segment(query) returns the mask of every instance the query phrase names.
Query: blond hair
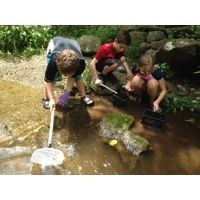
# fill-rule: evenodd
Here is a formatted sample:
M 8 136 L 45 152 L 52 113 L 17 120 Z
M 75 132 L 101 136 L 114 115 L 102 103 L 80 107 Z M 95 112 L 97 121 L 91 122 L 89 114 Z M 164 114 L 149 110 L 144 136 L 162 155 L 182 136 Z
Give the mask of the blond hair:
M 145 54 L 139 57 L 141 58 L 138 59 L 138 63 L 139 67 L 148 67 L 146 66 L 153 67 L 154 65 L 154 60 L 152 56 L 150 55 Z
M 57 66 L 59 70 L 62 74 L 67 74 L 76 72 L 76 71 L 78 68 L 80 64 L 80 61 L 77 55 L 74 51 L 70 50 L 65 50 L 61 52 L 58 56 L 56 62 L 57 62 Z

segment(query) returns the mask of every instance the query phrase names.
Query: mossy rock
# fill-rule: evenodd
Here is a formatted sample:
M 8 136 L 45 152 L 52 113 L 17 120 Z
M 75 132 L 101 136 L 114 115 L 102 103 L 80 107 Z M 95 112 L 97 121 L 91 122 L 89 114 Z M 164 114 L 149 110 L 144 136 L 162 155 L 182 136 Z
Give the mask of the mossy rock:
M 101 136 L 106 143 L 111 144 L 111 146 L 115 147 L 115 143 L 113 146 L 112 144 L 112 140 L 116 140 L 116 146 L 119 144 L 124 147 L 122 148 L 116 148 L 119 152 L 121 151 L 125 152 L 124 151 L 124 148 L 126 149 L 127 152 L 131 152 L 134 155 L 139 155 L 140 153 L 149 149 L 149 142 L 144 138 L 138 135 L 136 135 L 131 131 L 129 130 L 132 125 L 133 125 L 134 121 L 134 117 L 130 115 L 119 112 L 115 112 L 117 113 L 112 113 L 103 117 L 102 122 L 101 120 L 100 125 L 102 132 Z
M 110 125 L 114 127 L 115 128 L 119 128 L 123 130 L 128 130 L 130 127 L 134 122 L 134 117 L 130 115 L 119 112 L 114 112 L 116 113 L 112 113 L 103 117 L 102 122 L 104 124 Z

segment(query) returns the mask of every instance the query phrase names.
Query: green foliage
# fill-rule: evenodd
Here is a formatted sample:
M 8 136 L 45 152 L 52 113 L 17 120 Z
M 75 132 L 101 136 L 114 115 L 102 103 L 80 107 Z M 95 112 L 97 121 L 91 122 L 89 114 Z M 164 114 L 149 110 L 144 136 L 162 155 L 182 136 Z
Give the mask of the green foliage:
M 170 80 L 171 78 L 172 80 L 173 74 L 170 68 L 170 65 L 166 63 L 163 63 L 159 64 L 159 66 L 165 78 Z
M 1 54 L 5 53 L 6 54 L 12 53 L 13 54 L 32 55 L 38 53 L 40 48 L 40 50 L 46 46 L 47 46 L 47 43 L 50 37 L 49 31 L 50 27 L 48 26 L 25 26 L 19 25 L 21 26 L 15 26 L 10 25 L 6 26 L 0 26 L 0 44 Z
M 90 34 L 94 35 L 100 38 L 101 38 L 102 43 L 104 43 L 108 41 L 113 41 L 115 38 L 117 33 L 120 29 L 120 26 L 112 25 L 114 26 L 107 26 L 109 25 L 105 26 L 101 25 L 102 26 L 88 26 L 86 27 L 87 29 L 86 33 L 89 35 Z
M 52 25 L 51 27 L 50 25 L 50 30 L 51 36 L 52 38 L 56 36 L 60 36 L 72 38 L 76 38 L 81 36 L 86 30 L 86 26 L 80 25 L 79 26 L 75 25 Z
M 131 63 L 136 62 L 136 60 L 140 55 L 140 45 L 139 47 L 140 43 L 137 41 L 136 41 L 132 42 L 132 43 L 128 49 L 126 53 L 127 58 L 127 62 L 130 64 L 133 64 Z
M 169 41 L 173 39 L 173 32 L 171 31 L 169 31 L 167 32 L 168 38 Z
M 93 35 L 101 38 L 102 42 L 103 43 L 114 39 L 121 26 L 117 26 L 115 25 L 111 26 L 95 25 L 90 26 L 88 25 L 71 25 L 63 26 L 65 25 L 58 26 L 60 25 L 44 26 L 35 26 L 21 25 L 17 26 L 11 25 L 4 26 L 0 26 L 0 55 L 2 56 L 6 54 L 8 55 L 12 54 L 17 55 L 22 55 L 29 56 L 40 53 L 40 51 L 47 47 L 48 43 L 50 39 L 56 36 L 61 36 L 73 38 L 77 38 L 83 35 Z
M 167 111 L 173 111 L 175 114 L 178 110 L 182 111 L 186 110 L 193 111 L 200 111 L 200 100 L 199 98 L 193 99 L 195 97 L 189 96 L 183 96 L 179 95 L 174 92 L 170 91 L 166 97 L 164 101 L 164 107 L 165 107 Z
M 102 43 L 108 42 L 106 41 L 114 40 L 115 37 L 117 32 L 119 31 L 121 26 L 113 25 L 73 25 L 66 25 L 58 26 L 53 25 L 55 26 L 51 26 L 51 31 L 52 37 L 59 35 L 67 37 L 70 37 L 77 38 L 83 35 L 93 35 L 102 39 Z
M 104 116 L 103 121 L 111 124 L 115 127 L 120 128 L 124 130 L 125 130 L 129 129 L 131 125 L 132 125 L 134 121 L 134 117 L 130 115 L 124 113 L 118 112 L 114 112 L 116 113 L 107 114 L 109 115 Z
M 84 81 L 86 86 L 86 89 L 89 90 L 90 85 L 92 76 L 91 75 L 91 70 L 90 66 L 86 66 L 86 67 L 82 75 Z

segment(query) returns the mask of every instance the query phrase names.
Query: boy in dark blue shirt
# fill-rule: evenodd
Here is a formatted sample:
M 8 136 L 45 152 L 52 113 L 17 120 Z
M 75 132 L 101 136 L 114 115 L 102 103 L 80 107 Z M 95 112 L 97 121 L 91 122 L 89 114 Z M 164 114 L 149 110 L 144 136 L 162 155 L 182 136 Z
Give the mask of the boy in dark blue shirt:
M 47 67 L 45 73 L 44 83 L 45 91 L 45 97 L 43 100 L 43 104 L 44 108 L 48 108 L 52 109 L 55 105 L 55 98 L 53 92 L 54 82 L 62 80 L 62 75 L 67 76 L 67 86 L 66 90 L 61 97 L 59 103 L 64 106 L 70 95 L 71 89 L 75 82 L 79 92 L 82 100 L 86 105 L 90 105 L 94 103 L 92 99 L 88 96 L 86 96 L 85 91 L 85 86 L 81 76 L 85 68 L 85 62 L 79 46 L 75 40 L 61 37 L 58 36 L 54 38 L 49 42 L 47 50 Z

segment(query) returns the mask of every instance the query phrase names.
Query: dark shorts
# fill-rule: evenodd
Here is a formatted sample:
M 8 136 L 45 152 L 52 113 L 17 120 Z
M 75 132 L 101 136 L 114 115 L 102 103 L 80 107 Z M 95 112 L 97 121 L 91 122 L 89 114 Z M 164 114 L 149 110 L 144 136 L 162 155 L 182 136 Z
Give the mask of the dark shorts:
M 96 64 L 96 68 L 98 72 L 102 72 L 105 66 L 111 66 L 116 63 L 117 63 L 119 62 L 115 59 L 113 59 L 107 58 L 109 59 L 105 59 L 100 61 Z

